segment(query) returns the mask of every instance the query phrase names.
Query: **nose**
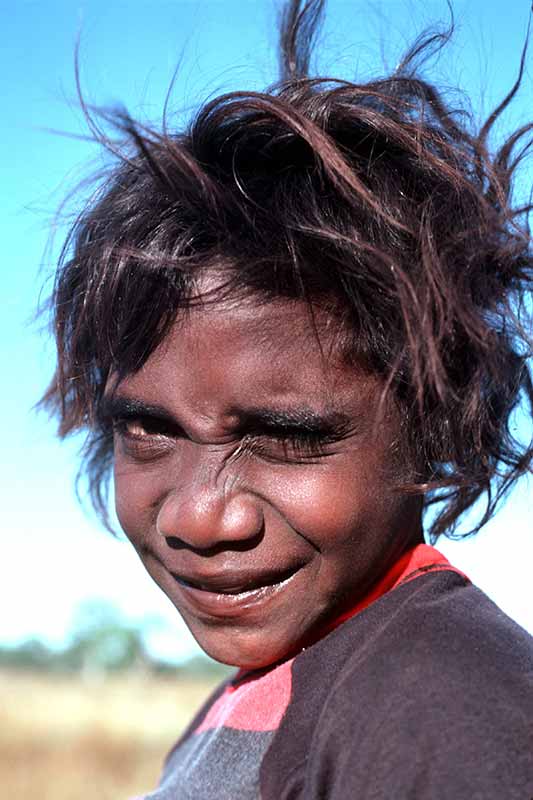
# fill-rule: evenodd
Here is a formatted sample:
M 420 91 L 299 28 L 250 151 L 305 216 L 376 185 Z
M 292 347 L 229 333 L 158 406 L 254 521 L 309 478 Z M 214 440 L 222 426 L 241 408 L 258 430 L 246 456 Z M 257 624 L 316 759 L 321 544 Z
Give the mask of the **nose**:
M 227 494 L 221 486 L 196 484 L 177 488 L 168 494 L 161 506 L 157 518 L 157 531 L 173 546 L 184 544 L 193 549 L 207 550 L 219 546 L 240 548 L 261 534 L 263 527 L 263 515 L 258 498 L 250 493 L 239 489 Z

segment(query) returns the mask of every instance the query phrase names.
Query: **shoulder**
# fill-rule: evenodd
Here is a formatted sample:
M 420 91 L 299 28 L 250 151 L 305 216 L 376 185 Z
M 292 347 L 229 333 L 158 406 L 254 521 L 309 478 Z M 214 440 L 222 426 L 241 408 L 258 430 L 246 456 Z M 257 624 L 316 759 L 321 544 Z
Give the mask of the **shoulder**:
M 360 681 L 366 678 L 374 691 L 386 687 L 387 692 L 380 694 L 383 702 L 394 693 L 404 693 L 410 686 L 416 694 L 426 697 L 434 690 L 477 695 L 480 687 L 493 681 L 499 693 L 516 685 L 533 689 L 533 638 L 499 609 L 484 593 L 459 574 L 450 569 L 426 574 L 408 582 L 384 596 L 319 643 L 300 659 L 302 672 L 312 674 L 322 661 L 334 668 L 334 679 L 324 700 L 325 704 L 354 691 L 360 699 Z
M 389 594 L 382 608 L 374 607 L 366 620 L 353 620 L 352 631 L 347 624 L 338 637 L 357 643 L 338 671 L 323 705 L 325 713 L 339 704 L 355 700 L 370 719 L 376 713 L 395 715 L 411 710 L 421 720 L 425 717 L 434 719 L 440 715 L 464 714 L 478 705 L 478 717 L 499 704 L 520 717 L 528 710 L 533 721 L 533 638 L 509 618 L 480 590 L 451 571 L 423 576 Z
M 294 705 L 287 727 L 304 734 L 302 718 L 310 727 L 302 797 L 335 800 L 351 796 L 375 800 L 396 797 L 466 800 L 512 800 L 533 797 L 533 639 L 505 615 L 482 592 L 452 571 L 426 574 L 390 592 L 296 660 L 293 693 Z M 314 712 L 305 709 L 305 695 L 312 696 Z
M 395 785 L 401 796 L 436 798 L 523 798 L 533 794 L 533 639 L 499 610 L 480 590 L 450 572 L 424 576 L 390 594 L 386 610 L 376 608 L 364 625 L 368 638 L 363 653 L 354 651 L 340 669 L 323 706 L 313 742 L 315 753 L 332 754 L 332 745 L 340 758 L 335 761 L 338 772 L 336 797 L 346 796 L 356 778 L 353 770 L 372 771 L 375 797 L 389 797 Z
M 339 638 L 359 639 L 364 649 L 357 648 L 345 662 L 338 681 L 352 672 L 370 665 L 373 676 L 382 672 L 389 673 L 390 666 L 389 657 L 393 657 L 397 680 L 404 683 L 415 677 L 422 681 L 418 685 L 420 690 L 434 682 L 445 685 L 451 680 L 466 682 L 465 689 L 475 689 L 468 677 L 474 673 L 488 680 L 492 675 L 502 687 L 504 674 L 519 680 L 531 680 L 533 676 L 533 638 L 499 609 L 484 593 L 459 574 L 449 569 L 419 577 L 391 592 L 371 607 L 366 617 L 352 620 L 352 630 L 347 626 L 339 634 Z

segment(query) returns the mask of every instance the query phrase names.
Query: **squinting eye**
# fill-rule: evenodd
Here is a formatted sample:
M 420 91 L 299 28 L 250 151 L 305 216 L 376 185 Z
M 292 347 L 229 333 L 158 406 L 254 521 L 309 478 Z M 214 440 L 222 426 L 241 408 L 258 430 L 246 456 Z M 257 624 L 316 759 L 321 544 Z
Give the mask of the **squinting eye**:
M 173 449 L 178 431 L 170 426 L 165 420 L 144 416 L 123 416 L 113 419 L 113 429 L 125 452 L 134 458 L 138 458 L 142 460 L 155 458 L 164 455 Z
M 298 431 L 294 433 L 286 432 L 278 434 L 263 435 L 251 438 L 247 448 L 261 457 L 278 461 L 301 462 L 319 458 L 326 455 L 326 446 L 330 439 L 320 434 Z
M 125 420 L 123 423 L 123 431 L 128 435 L 135 437 L 142 437 L 149 436 L 150 434 L 139 420 Z
M 143 438 L 160 435 L 165 435 L 165 431 L 162 424 L 149 418 L 139 417 L 120 417 L 113 420 L 113 427 L 116 432 L 126 437 L 139 438 Z

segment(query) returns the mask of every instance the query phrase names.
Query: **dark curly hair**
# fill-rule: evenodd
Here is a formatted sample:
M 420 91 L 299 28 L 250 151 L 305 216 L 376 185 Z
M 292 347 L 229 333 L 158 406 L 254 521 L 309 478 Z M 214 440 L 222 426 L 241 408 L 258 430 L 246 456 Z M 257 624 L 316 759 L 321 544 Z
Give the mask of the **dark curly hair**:
M 508 489 L 531 465 L 533 446 L 514 437 L 511 419 L 520 402 L 531 417 L 533 394 L 528 357 L 527 298 L 533 273 L 527 207 L 513 207 L 512 179 L 531 142 L 531 124 L 516 131 L 496 153 L 489 150 L 490 129 L 518 90 L 524 66 L 525 46 L 516 85 L 479 129 L 465 112 L 450 109 L 435 86 L 420 77 L 419 58 L 444 44 L 450 33 L 427 33 L 417 40 L 393 75 L 366 83 L 309 76 L 309 57 L 324 5 L 323 1 L 288 2 L 281 26 L 281 81 L 265 92 L 230 92 L 205 104 L 184 131 L 157 130 L 138 124 L 124 110 L 85 112 L 94 135 L 117 157 L 104 182 L 76 222 L 63 249 L 52 299 L 58 357 L 57 370 L 43 401 L 60 419 L 60 436 L 82 429 L 89 431 L 84 466 L 95 507 L 106 518 L 107 487 L 112 463 L 112 429 L 99 410 L 109 372 L 125 375 L 139 369 L 167 333 L 177 315 L 195 301 L 198 275 L 209 268 L 224 272 L 226 292 L 250 292 L 262 298 L 302 298 L 311 303 L 335 303 L 341 328 L 350 335 L 347 354 L 383 377 L 384 396 L 392 396 L 402 409 L 415 478 L 404 490 L 423 494 L 426 509 L 436 503 L 429 535 L 453 534 L 458 518 L 484 495 L 487 503 L 473 531 L 487 521 Z M 102 133 L 102 120 L 121 134 L 113 139 Z

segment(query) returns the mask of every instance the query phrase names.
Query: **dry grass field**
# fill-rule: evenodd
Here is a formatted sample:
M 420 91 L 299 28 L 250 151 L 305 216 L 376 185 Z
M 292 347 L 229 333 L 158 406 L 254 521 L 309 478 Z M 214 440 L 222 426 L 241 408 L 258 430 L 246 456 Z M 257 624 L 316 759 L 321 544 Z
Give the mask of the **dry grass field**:
M 155 787 L 164 755 L 218 679 L 184 679 L 135 675 L 118 675 L 92 680 L 70 677 L 0 671 L 0 773 L 1 797 L 10 800 L 124 800 Z

